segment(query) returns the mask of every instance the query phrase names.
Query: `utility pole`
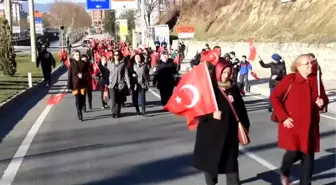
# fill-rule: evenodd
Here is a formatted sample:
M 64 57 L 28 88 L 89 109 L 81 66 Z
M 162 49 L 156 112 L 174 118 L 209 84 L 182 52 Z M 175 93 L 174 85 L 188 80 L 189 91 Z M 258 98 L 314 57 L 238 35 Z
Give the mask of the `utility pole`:
M 145 21 L 145 5 L 144 1 L 146 0 L 141 0 L 141 19 L 140 17 L 141 23 L 141 44 L 144 45 L 145 45 L 145 26 L 146 28 Z
M 34 8 L 34 0 L 28 0 L 29 10 L 29 17 L 30 29 L 30 33 L 31 49 L 31 58 L 32 62 L 36 62 L 36 57 L 37 59 L 36 52 L 36 42 L 35 25 L 35 21 L 34 17 L 35 13 Z
M 10 31 L 12 36 L 12 5 L 11 0 L 6 0 L 4 1 L 5 7 L 5 15 L 7 20 L 10 27 Z

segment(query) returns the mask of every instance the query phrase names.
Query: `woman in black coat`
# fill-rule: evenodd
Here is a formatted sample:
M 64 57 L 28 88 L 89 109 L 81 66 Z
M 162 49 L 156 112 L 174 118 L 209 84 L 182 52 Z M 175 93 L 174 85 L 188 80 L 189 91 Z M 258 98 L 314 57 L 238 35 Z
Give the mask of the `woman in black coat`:
M 83 116 L 82 112 L 85 104 L 85 95 L 87 90 L 88 84 L 87 77 L 88 79 L 89 71 L 89 63 L 87 62 L 82 62 L 80 59 L 80 52 L 77 50 L 73 52 L 73 56 L 70 60 L 70 65 L 68 71 L 68 84 L 67 82 L 68 89 L 72 90 L 73 95 L 75 95 L 75 102 L 77 110 L 78 118 L 79 120 L 83 121 Z
M 103 96 L 104 96 L 105 87 L 107 87 L 109 83 L 109 70 L 107 68 L 107 62 L 108 62 L 106 57 L 104 56 L 101 57 L 101 61 L 102 62 L 98 63 L 98 67 L 100 71 L 99 82 L 99 87 L 101 94 L 101 99 L 102 105 L 101 109 L 105 109 L 107 102 L 106 103 Z M 108 60 L 111 61 L 111 59 Z
M 221 88 L 225 92 L 230 99 L 243 125 L 248 132 L 250 124 L 245 105 L 241 96 L 239 88 L 235 85 L 231 79 L 232 73 L 232 69 L 229 63 L 218 63 L 213 71 L 215 84 L 214 85 L 214 90 L 218 105 L 219 111 L 209 114 L 200 117 L 196 135 L 196 139 L 193 157 L 193 163 L 194 167 L 201 171 L 203 171 L 205 175 L 205 180 L 207 185 L 214 185 L 218 183 L 218 174 L 226 174 L 227 178 L 227 185 L 236 185 L 240 184 L 238 166 L 238 160 L 237 160 L 239 152 L 238 137 L 238 124 L 227 100 L 220 90 Z

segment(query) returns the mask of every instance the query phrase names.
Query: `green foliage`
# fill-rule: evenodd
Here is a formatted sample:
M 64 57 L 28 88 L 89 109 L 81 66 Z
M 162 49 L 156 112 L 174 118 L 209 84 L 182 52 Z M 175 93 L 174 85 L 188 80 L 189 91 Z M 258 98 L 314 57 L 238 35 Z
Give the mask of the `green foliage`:
M 116 31 L 116 27 L 115 20 L 116 22 L 115 13 L 113 12 L 107 12 L 105 17 L 103 21 L 103 27 L 105 31 L 112 35 L 114 35 Z
M 5 75 L 10 76 L 14 76 L 17 70 L 17 65 L 15 59 L 16 55 L 15 54 L 14 48 L 12 44 L 12 37 L 10 27 L 7 20 L 4 19 L 0 17 L 0 72 Z

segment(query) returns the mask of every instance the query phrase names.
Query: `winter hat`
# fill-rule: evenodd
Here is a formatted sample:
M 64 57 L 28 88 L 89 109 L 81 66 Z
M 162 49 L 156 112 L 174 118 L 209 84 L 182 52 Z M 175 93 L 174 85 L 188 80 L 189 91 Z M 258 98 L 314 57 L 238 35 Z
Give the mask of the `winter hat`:
M 282 59 L 280 55 L 276 54 L 273 54 L 271 57 L 272 59 L 278 63 L 279 63 L 281 59 Z

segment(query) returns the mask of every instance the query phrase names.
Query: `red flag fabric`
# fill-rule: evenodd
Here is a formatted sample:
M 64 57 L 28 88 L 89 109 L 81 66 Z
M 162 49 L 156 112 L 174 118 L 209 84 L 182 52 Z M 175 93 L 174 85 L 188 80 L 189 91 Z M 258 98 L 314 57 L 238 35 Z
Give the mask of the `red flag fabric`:
M 253 43 L 253 40 L 249 40 L 250 50 L 250 54 L 248 60 L 250 61 L 254 61 L 257 54 L 256 49 Z
M 151 66 L 156 66 L 157 64 L 156 54 L 154 52 L 150 55 L 151 61 Z
M 179 53 L 175 58 L 174 61 L 175 64 L 180 64 L 181 62 L 181 58 Z
M 93 63 L 93 74 L 92 75 L 94 76 L 98 76 L 100 72 L 99 68 L 97 63 Z
M 194 130 L 197 126 L 198 123 L 197 118 L 200 116 L 214 112 L 218 110 L 217 104 L 212 85 L 209 73 L 207 66 L 205 62 L 204 62 L 199 65 L 191 70 L 182 76 L 179 83 L 175 89 L 171 97 L 168 102 L 163 108 L 176 115 L 183 116 L 187 118 L 187 125 L 190 130 Z
M 220 54 L 218 50 L 210 50 L 208 51 L 202 52 L 201 56 L 201 60 L 202 62 L 206 61 L 212 63 L 214 65 L 216 65 L 217 64 L 219 60 Z
M 123 55 L 126 56 L 130 55 L 130 50 L 129 52 L 128 48 L 124 47 L 122 50 Z
M 113 52 L 111 51 L 106 51 L 108 52 L 104 52 L 104 56 L 108 59 L 113 56 Z
M 260 79 L 255 72 L 251 72 L 251 75 L 257 80 L 259 80 Z
M 48 100 L 48 105 L 52 105 L 59 104 L 62 99 L 63 99 L 66 94 L 66 92 L 59 94 L 51 95 Z

